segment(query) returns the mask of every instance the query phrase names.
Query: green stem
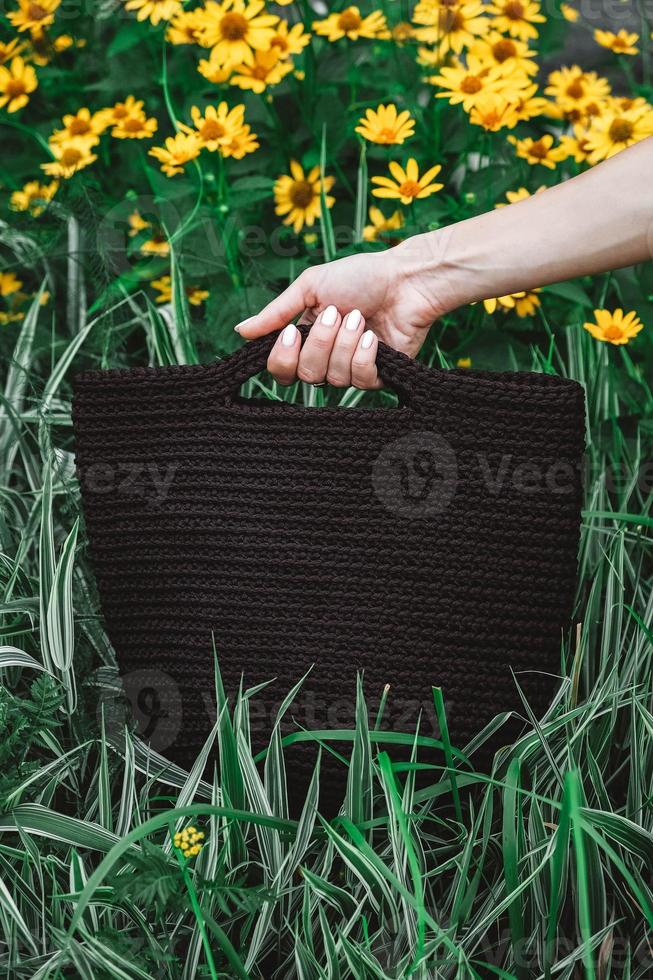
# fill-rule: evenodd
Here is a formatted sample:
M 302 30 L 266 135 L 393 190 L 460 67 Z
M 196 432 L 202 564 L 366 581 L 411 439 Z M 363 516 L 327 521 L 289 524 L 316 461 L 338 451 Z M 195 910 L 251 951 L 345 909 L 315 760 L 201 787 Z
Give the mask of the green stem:
M 189 872 L 186 861 L 177 848 L 175 848 L 175 852 L 181 871 L 184 882 L 190 898 L 191 904 L 200 933 L 205 953 L 207 963 L 212 980 L 218 980 L 218 976 L 208 938 L 201 906 Z

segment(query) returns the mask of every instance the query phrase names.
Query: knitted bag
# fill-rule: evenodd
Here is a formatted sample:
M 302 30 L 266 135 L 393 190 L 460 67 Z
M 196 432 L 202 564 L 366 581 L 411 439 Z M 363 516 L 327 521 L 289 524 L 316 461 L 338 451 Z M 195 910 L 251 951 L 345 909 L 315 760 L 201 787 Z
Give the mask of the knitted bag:
M 353 728 L 357 671 L 362 671 L 372 723 L 386 684 L 390 687 L 382 726 L 415 733 L 437 738 L 431 686 L 442 686 L 452 742 L 461 747 L 499 712 L 523 709 L 515 678 L 536 714 L 546 709 L 553 675 L 559 674 L 561 639 L 572 610 L 578 549 L 581 458 L 584 446 L 584 394 L 576 382 L 541 374 L 433 370 L 379 343 L 377 365 L 384 383 L 399 394 L 399 408 L 307 408 L 280 401 L 240 398 L 239 387 L 264 368 L 276 334 L 251 343 L 217 364 L 86 372 L 76 378 L 73 411 L 77 463 L 91 551 L 106 623 L 133 706 L 155 748 L 183 766 L 190 766 L 215 720 L 214 641 L 226 695 L 276 679 L 251 701 L 254 750 L 266 745 L 279 703 L 312 666 L 282 730 Z M 314 758 L 314 744 L 305 741 L 286 750 L 291 780 L 303 787 Z M 343 795 L 345 771 L 332 752 L 325 752 L 327 792 Z M 352 742 L 327 742 L 345 758 Z

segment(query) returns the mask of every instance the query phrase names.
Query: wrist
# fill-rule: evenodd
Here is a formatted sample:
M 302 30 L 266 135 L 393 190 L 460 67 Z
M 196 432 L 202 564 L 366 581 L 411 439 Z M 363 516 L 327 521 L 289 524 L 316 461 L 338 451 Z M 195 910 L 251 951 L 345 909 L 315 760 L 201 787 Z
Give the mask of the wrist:
M 433 309 L 435 319 L 477 298 L 470 289 L 470 272 L 465 259 L 459 233 L 461 225 L 451 225 L 429 232 L 417 235 L 407 239 L 392 250 L 393 256 L 397 261 L 397 268 L 400 279 L 417 289 L 427 298 Z

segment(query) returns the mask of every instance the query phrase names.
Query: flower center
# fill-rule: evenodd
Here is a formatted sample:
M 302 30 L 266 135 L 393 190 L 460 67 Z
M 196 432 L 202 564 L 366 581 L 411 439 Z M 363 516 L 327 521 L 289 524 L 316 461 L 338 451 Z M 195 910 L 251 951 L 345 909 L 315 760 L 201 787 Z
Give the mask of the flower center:
M 451 33 L 455 31 L 460 30 L 465 26 L 465 20 L 460 10 L 448 8 L 440 11 L 438 20 L 439 28 L 443 33 Z
M 236 41 L 244 39 L 247 34 L 249 26 L 248 20 L 244 15 L 235 12 L 231 12 L 224 15 L 220 23 L 220 29 L 222 37 L 226 40 L 231 41 Z
M 80 150 L 74 147 L 66 147 L 63 152 L 61 158 L 61 163 L 67 168 L 75 167 L 82 159 L 82 154 Z
M 462 92 L 466 94 L 474 94 L 480 91 L 483 87 L 480 79 L 476 76 L 469 75 L 462 80 L 460 88 Z
M 216 120 L 208 119 L 201 125 L 200 134 L 201 138 L 206 141 L 219 139 L 225 135 L 225 127 Z
M 357 30 L 361 25 L 362 19 L 357 11 L 353 8 L 349 8 L 341 13 L 338 19 L 338 27 L 342 30 L 346 32 Z
M 502 39 L 495 43 L 492 48 L 493 56 L 497 62 L 502 63 L 512 57 L 516 57 L 517 51 L 515 43 L 508 39 Z
M 379 131 L 375 140 L 379 143 L 391 144 L 395 142 L 397 137 L 397 133 L 396 130 L 389 128 L 384 128 Z
M 113 108 L 113 113 L 114 119 L 119 120 L 125 118 L 128 114 L 128 110 L 124 104 L 118 104 Z
M 524 16 L 524 8 L 522 4 L 519 0 L 511 0 L 504 6 L 504 15 L 512 20 L 521 20 Z
M 399 186 L 399 190 L 402 196 L 414 198 L 419 194 L 421 189 L 419 184 L 413 180 L 406 180 Z
M 612 123 L 609 130 L 609 135 L 611 140 L 616 143 L 621 142 L 626 142 L 632 137 L 634 129 L 633 125 L 629 120 L 622 118 L 617 118 Z
M 537 159 L 546 159 L 548 152 L 548 148 L 542 140 L 538 140 L 532 144 L 529 152 L 531 156 L 535 157 Z
M 573 99 L 581 99 L 585 93 L 585 88 L 581 79 L 577 78 L 566 88 L 566 94 Z
M 83 135 L 89 132 L 91 128 L 90 121 L 78 118 L 76 118 L 69 124 L 69 131 L 71 135 Z
M 404 21 L 397 23 L 393 29 L 393 36 L 396 41 L 401 42 L 410 39 L 412 36 L 412 25 Z
M 43 19 L 48 16 L 48 11 L 39 4 L 34 2 L 31 2 L 28 7 L 28 15 L 31 20 L 37 21 Z
M 262 64 L 256 64 L 251 70 L 251 77 L 264 81 L 268 78 L 269 66 Z
M 604 336 L 609 340 L 616 340 L 620 339 L 623 335 L 623 331 L 620 327 L 615 324 L 611 324 L 611 325 L 604 329 Z
M 285 52 L 287 51 L 289 46 L 287 40 L 281 35 L 276 35 L 271 42 L 271 47 L 277 47 L 280 51 Z
M 300 181 L 295 181 L 290 191 L 290 197 L 293 204 L 296 208 L 305 209 L 310 205 L 314 198 L 315 194 L 314 188 L 310 182 L 305 179 Z
M 122 127 L 127 131 L 132 132 L 140 132 L 143 127 L 143 121 L 137 117 L 132 116 L 126 119 Z
M 6 95 L 10 98 L 15 98 L 25 94 L 26 90 L 24 83 L 21 79 L 12 78 L 7 82 L 5 90 Z

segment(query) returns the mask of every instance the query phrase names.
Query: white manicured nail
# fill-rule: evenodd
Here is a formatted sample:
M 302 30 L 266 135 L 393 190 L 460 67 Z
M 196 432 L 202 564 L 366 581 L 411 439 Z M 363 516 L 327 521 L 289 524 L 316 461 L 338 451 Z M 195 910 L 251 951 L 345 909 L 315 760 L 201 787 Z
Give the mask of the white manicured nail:
M 291 347 L 294 345 L 298 331 L 294 324 L 289 324 L 283 331 L 281 337 L 281 344 L 286 347 Z
M 327 326 L 333 326 L 337 320 L 338 312 L 335 306 L 329 305 L 323 312 L 321 318 L 322 323 Z
M 361 341 L 361 348 L 366 350 L 370 348 L 374 340 L 375 336 L 374 332 L 371 330 L 367 330 L 363 335 Z
M 346 329 L 353 331 L 354 330 L 358 329 L 361 319 L 361 314 L 359 310 L 355 309 L 349 313 L 346 319 Z

